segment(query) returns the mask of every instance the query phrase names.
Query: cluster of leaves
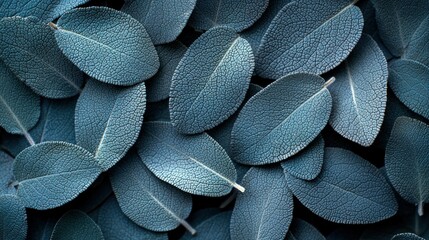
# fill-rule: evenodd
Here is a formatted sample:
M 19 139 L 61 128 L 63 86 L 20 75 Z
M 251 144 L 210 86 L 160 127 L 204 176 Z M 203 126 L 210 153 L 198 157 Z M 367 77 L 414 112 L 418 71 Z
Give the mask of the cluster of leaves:
M 214 0 L 127 0 L 123 3 L 112 1 L 67 0 L 2 0 L 0 6 L 0 139 L 0 235 L 6 239 L 271 239 L 429 239 L 429 218 L 424 213 L 424 205 L 429 202 L 429 16 L 429 0 Z

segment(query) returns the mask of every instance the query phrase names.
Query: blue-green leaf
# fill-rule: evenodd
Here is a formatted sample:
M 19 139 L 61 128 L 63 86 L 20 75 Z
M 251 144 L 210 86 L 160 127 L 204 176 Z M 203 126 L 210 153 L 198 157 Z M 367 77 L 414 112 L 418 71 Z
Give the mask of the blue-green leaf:
M 387 96 L 387 84 L 388 72 L 386 59 L 374 40 L 368 35 L 364 34 L 350 55 L 334 73 L 336 79 L 335 83 L 331 85 L 329 89 L 332 95 L 333 103 L 332 113 L 329 121 L 334 130 L 344 137 L 363 146 L 370 146 L 374 141 L 379 131 L 382 124 L 386 106 Z
M 51 236 L 51 240 L 72 240 L 83 239 L 100 240 L 104 240 L 102 232 L 98 225 L 86 214 L 80 211 L 76 210 L 71 210 L 63 215 L 58 221 L 55 226 L 53 232 Z
M 110 177 L 113 189 L 120 206 L 125 215 L 140 226 L 153 231 L 166 231 L 173 230 L 181 224 L 188 228 L 191 232 L 195 232 L 184 219 L 188 217 L 192 208 L 192 200 L 191 196 L 168 184 L 160 180 L 149 171 L 137 154 L 132 153 L 111 170 Z
M 248 42 L 237 34 L 226 28 L 214 28 L 199 37 L 189 48 L 177 67 L 172 79 L 172 83 L 170 91 L 170 114 L 172 122 L 179 132 L 189 134 L 199 133 L 214 127 L 232 115 L 238 108 L 244 99 L 253 72 L 254 64 L 254 60 L 252 50 Z
M 412 36 L 420 24 L 429 13 L 429 2 L 426 0 L 372 0 L 373 3 L 376 10 L 376 20 L 380 36 L 386 46 L 393 55 L 397 56 L 401 56 L 408 45 Z
M 393 129 L 386 147 L 385 164 L 387 175 L 394 188 L 408 202 L 413 203 L 419 206 L 419 214 L 423 216 L 423 203 L 429 203 L 429 126 L 417 120 L 406 117 L 399 117 L 395 122 Z
M 257 239 L 284 239 L 287 231 L 292 220 L 293 204 L 292 192 L 288 189 L 284 173 L 281 168 L 279 166 L 268 168 L 260 168 L 254 167 L 249 170 L 244 177 L 242 183 L 247 192 L 238 195 L 231 219 L 231 223 L 230 230 L 232 239 L 242 239 L 246 240 Z
M 401 233 L 394 235 L 392 238 L 392 240 L 425 240 L 425 239 L 413 233 Z
M 361 36 L 363 25 L 363 17 L 358 7 L 354 6 L 352 0 L 341 0 L 333 2 L 329 0 L 298 1 L 287 4 L 278 14 L 273 20 L 262 40 L 257 57 L 257 66 L 256 71 L 259 76 L 266 78 L 275 79 L 288 74 L 301 72 L 317 74 L 320 74 L 332 69 L 338 65 L 346 58 L 358 41 Z
M 40 98 L 29 89 L 21 82 L 20 82 L 5 64 L 0 59 L 0 78 L 1 82 L 0 93 L 0 126 L 4 128 L 7 132 L 15 134 L 21 134 L 25 136 L 30 143 L 35 143 L 28 134 L 28 130 L 35 126 L 40 116 Z
M 57 46 L 52 29 L 48 26 L 33 18 L 10 17 L 12 18 L 3 18 L 0 22 L 0 33 L 0 57 L 4 62 L 16 75 L 22 81 L 40 95 L 50 98 L 66 98 L 78 94 L 83 83 L 84 79 L 83 73 L 66 58 Z
M 91 79 L 85 87 L 77 102 L 75 122 L 76 128 L 76 138 L 77 144 L 94 154 L 95 158 L 103 170 L 105 171 L 117 163 L 122 158 L 137 139 L 142 125 L 146 102 L 145 85 L 141 83 L 131 87 L 126 88 L 114 86 L 99 82 Z
M 159 44 L 168 43 L 174 41 L 184 28 L 196 4 L 196 0 L 159 0 L 155 1 L 149 0 L 126 0 L 121 10 L 133 17 L 143 24 L 150 36 L 154 44 Z
M 172 77 L 177 66 L 184 55 L 187 49 L 181 42 L 175 42 L 170 44 L 166 45 L 157 46 L 156 49 L 159 56 L 160 66 L 159 70 L 156 75 L 146 82 L 147 92 L 147 98 L 148 102 L 155 102 L 163 100 L 168 98 L 169 96 Z
M 357 155 L 347 150 L 336 148 L 325 148 L 324 162 L 321 174 L 314 181 L 307 181 L 298 179 L 289 174 L 286 174 L 288 185 L 294 194 L 302 204 L 319 216 L 332 222 L 350 224 L 365 224 L 377 222 L 388 218 L 396 214 L 398 207 L 394 194 L 381 172 L 374 166 Z
M 196 226 L 196 233 L 193 237 L 190 233 L 186 233 L 180 240 L 207 240 L 211 239 L 226 240 L 231 240 L 230 233 L 230 229 L 229 225 L 231 216 L 231 212 L 229 210 L 228 212 L 224 212 L 216 214 L 205 220 Z
M 26 207 L 41 210 L 53 208 L 60 206 L 72 200 L 89 187 L 101 172 L 101 170 L 91 153 L 80 147 L 69 143 L 61 142 L 46 142 L 35 145 L 24 150 L 16 157 L 13 170 L 15 177 L 19 184 L 17 194 L 23 201 Z
M 137 145 L 139 155 L 144 163 L 157 177 L 186 192 L 199 195 L 212 196 L 222 196 L 228 194 L 233 186 L 243 192 L 245 189 L 236 183 L 236 171 L 230 158 L 221 146 L 206 133 L 194 135 L 182 135 L 176 132 L 174 128 L 170 123 L 162 122 L 147 122 L 143 125 L 141 137 Z
M 429 14 L 416 30 L 413 35 L 406 49 L 405 48 L 404 58 L 409 59 L 411 59 L 419 62 L 429 67 Z
M 15 181 L 13 174 L 13 165 L 14 159 L 6 153 L 2 151 L 0 151 L 0 195 L 7 194 L 15 194 L 16 190 L 13 185 L 14 179 Z
M 325 145 L 323 138 L 320 136 L 317 138 L 304 149 L 297 154 L 280 163 L 286 173 L 286 172 L 297 178 L 305 180 L 312 180 L 318 176 L 322 169 L 324 155 L 324 151 Z
M 51 26 L 56 29 L 55 34 L 58 45 L 65 55 L 78 67 L 88 75 L 100 81 L 116 85 L 132 85 L 147 79 L 153 76 L 159 68 L 159 60 L 153 44 L 148 34 L 142 24 L 128 15 L 110 8 L 100 7 L 91 7 L 87 8 L 79 8 L 68 12 L 61 16 L 56 25 L 51 23 Z
M 134 240 L 167 240 L 168 238 L 166 233 L 156 233 L 145 229 L 140 227 L 132 221 L 125 216 L 122 212 L 118 203 L 113 195 L 112 197 L 108 198 L 98 210 L 98 214 L 95 220 L 99 226 L 106 240 L 117 240 L 121 239 Z
M 13 195 L 0 195 L 0 235 L 4 240 L 8 239 L 21 240 L 25 240 L 27 233 L 27 217 L 25 208 L 19 198 Z
M 240 163 L 252 165 L 259 165 L 277 162 L 285 159 L 295 154 L 306 146 L 315 139 L 327 123 L 331 110 L 331 97 L 323 79 L 319 76 L 308 74 L 293 74 L 279 79 L 265 88 L 250 99 L 241 110 L 232 130 L 231 139 L 232 158 L 236 161 Z
M 286 237 L 286 240 L 325 240 L 325 237 L 313 226 L 305 221 L 298 218 L 295 218 L 293 221 L 289 231 Z
M 389 85 L 400 101 L 413 111 L 428 119 L 429 119 L 429 67 L 426 66 L 418 62 L 410 60 L 400 59 L 401 60 L 396 60 L 389 63 Z
M 234 29 L 237 33 L 249 27 L 261 17 L 268 5 L 269 0 L 236 0 L 232 1 L 214 0 L 198 0 L 193 13 L 190 19 L 190 25 L 198 30 L 207 30 L 213 27 L 220 26 L 228 27 Z

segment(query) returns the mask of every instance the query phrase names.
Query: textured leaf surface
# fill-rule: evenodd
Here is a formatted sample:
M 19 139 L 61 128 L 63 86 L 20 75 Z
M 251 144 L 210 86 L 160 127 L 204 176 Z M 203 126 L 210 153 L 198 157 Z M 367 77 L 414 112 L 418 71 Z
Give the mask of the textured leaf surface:
M 406 117 L 399 117 L 395 122 L 393 129 L 386 147 L 385 161 L 385 165 L 388 178 L 398 193 L 406 200 L 411 203 L 418 204 L 429 203 L 429 126 L 417 120 Z
M 22 199 L 26 207 L 40 210 L 54 208 L 60 206 L 73 199 L 79 194 L 89 187 L 101 172 L 100 168 L 91 153 L 80 147 L 75 145 L 63 142 L 46 142 L 24 149 L 15 159 L 14 167 L 13 171 L 16 179 L 19 183 L 17 195 Z
M 13 171 L 13 165 L 14 159 L 6 153 L 2 151 L 0 151 L 0 195 L 7 194 L 14 194 L 17 192 L 16 191 L 12 184 L 14 180 Z
M 213 27 L 220 26 L 228 27 L 234 29 L 237 33 L 249 27 L 259 19 L 267 7 L 268 5 L 268 0 L 237 0 L 233 1 L 215 0 L 198 0 L 190 20 L 190 25 L 198 30 L 207 30 Z
M 244 191 L 241 186 L 235 183 L 237 175 L 233 163 L 222 147 L 214 140 L 205 133 L 194 135 L 182 135 L 176 132 L 174 128 L 170 123 L 162 122 L 146 122 L 143 126 L 142 131 L 142 135 L 137 145 L 139 155 L 146 166 L 159 178 L 186 192 L 199 195 L 212 196 L 222 196 L 228 194 L 233 186 Z
M 71 210 L 63 215 L 56 224 L 53 232 L 51 236 L 51 240 L 65 240 L 80 239 L 103 240 L 104 238 L 102 232 L 99 227 L 89 216 L 82 212 L 77 210 Z
M 307 74 L 296 74 L 283 77 L 268 86 L 258 93 L 248 101 L 240 112 L 238 117 L 234 125 L 231 135 L 231 145 L 233 160 L 244 164 L 257 165 L 266 164 L 281 161 L 297 153 L 314 140 L 327 123 L 331 109 L 331 97 L 329 92 L 324 85 L 324 80 L 319 76 Z
M 377 222 L 393 216 L 397 211 L 398 206 L 393 192 L 380 171 L 368 162 L 352 152 L 338 148 L 325 148 L 324 162 L 321 174 L 314 181 L 307 181 L 298 179 L 288 174 L 286 176 L 288 184 L 293 193 L 303 205 L 319 216 L 330 221 L 338 223 L 355 224 L 365 224 Z
M 297 178 L 305 180 L 312 180 L 318 176 L 322 169 L 324 155 L 324 151 L 325 145 L 323 138 L 320 136 L 317 138 L 304 149 L 297 154 L 280 163 L 286 173 L 286 172 Z
M 293 221 L 289 231 L 286 237 L 286 240 L 325 240 L 325 237 L 313 226 L 305 221 L 298 218 L 295 218 Z
M 232 239 L 244 239 L 248 240 L 255 239 L 284 239 L 287 231 L 292 220 L 293 204 L 292 194 L 288 188 L 284 174 L 280 167 L 272 168 L 260 168 L 252 167 L 246 174 L 243 179 L 242 184 L 246 188 L 246 192 L 238 195 L 232 215 L 230 230 Z
M 21 82 L 14 75 L 4 63 L 0 59 L 0 77 L 1 81 L 0 94 L 0 126 L 4 128 L 7 132 L 17 134 L 22 134 L 28 137 L 28 130 L 35 126 L 40 116 L 40 98 L 29 89 Z
M 429 8 L 429 2 L 426 0 L 372 0 L 373 3 L 376 10 L 376 17 L 379 33 L 384 43 L 391 53 L 396 56 L 401 56 L 409 43 L 412 36 L 422 21 L 428 16 Z
M 25 208 L 22 204 L 19 198 L 13 195 L 0 195 L 0 236 L 4 239 L 25 240 L 27 233 L 27 217 Z
M 90 80 L 85 87 L 77 102 L 75 122 L 76 128 L 76 138 L 78 145 L 83 147 L 94 154 L 96 159 L 104 171 L 108 169 L 118 162 L 126 153 L 130 147 L 134 144 L 138 137 L 142 125 L 146 102 L 145 87 L 143 83 L 127 88 L 118 87 L 102 83 L 94 80 Z
M 342 0 L 333 2 L 329 0 L 318 0 L 316 1 L 298 1 L 287 4 L 278 14 L 273 20 L 262 40 L 257 57 L 257 66 L 256 71 L 258 75 L 265 78 L 275 79 L 287 74 L 300 72 L 320 74 L 332 69 L 341 63 L 349 54 L 360 38 L 363 26 L 363 17 L 358 7 L 354 6 L 350 0 Z
M 168 98 L 169 96 L 172 77 L 177 66 L 184 55 L 187 49 L 181 42 L 175 42 L 170 44 L 157 46 L 156 49 L 159 56 L 160 66 L 159 70 L 156 75 L 146 82 L 147 92 L 147 98 L 148 102 L 155 102 L 163 100 Z
M 399 233 L 401 234 L 397 234 L 391 238 L 393 239 L 391 240 L 424 240 L 424 238 L 420 237 L 417 235 L 413 233 Z
M 100 7 L 89 7 L 87 8 L 79 8 L 68 12 L 60 17 L 57 23 L 55 34 L 58 45 L 65 55 L 78 67 L 88 75 L 100 81 L 116 85 L 132 85 L 147 79 L 153 76 L 159 68 L 159 60 L 153 44 L 148 34 L 142 24 L 128 15 L 110 8 Z
M 161 44 L 174 41 L 184 28 L 196 4 L 196 0 L 160 0 L 156 1 L 148 0 L 126 0 L 121 10 L 126 13 L 127 13 L 142 23 L 149 34 L 154 44 Z
M 248 42 L 237 34 L 226 28 L 215 28 L 202 35 L 190 46 L 174 72 L 170 93 L 170 114 L 172 122 L 179 132 L 188 134 L 199 133 L 216 126 L 233 114 L 240 105 L 244 98 L 253 72 L 254 64 L 254 60 L 252 50 Z
M 152 232 L 140 227 L 125 216 L 122 212 L 118 203 L 113 195 L 102 205 L 98 211 L 98 215 L 96 221 L 100 228 L 106 240 L 117 240 L 121 239 L 136 240 L 167 240 L 168 238 L 166 233 L 156 233 Z
M 122 210 L 129 218 L 142 227 L 154 231 L 167 231 L 177 228 L 181 223 L 186 224 L 183 219 L 187 218 L 192 208 L 192 200 L 191 196 L 168 184 L 160 180 L 149 171 L 138 155 L 133 153 L 129 155 L 114 168 L 110 175 L 112 186 L 117 199 Z
M 10 17 L 12 18 L 5 18 L 0 21 L 0 30 L 2 33 L 0 36 L 0 57 L 4 62 L 16 75 L 22 81 L 40 95 L 50 98 L 66 98 L 78 94 L 83 83 L 83 73 L 66 58 L 57 46 L 53 31 L 46 25 L 33 18 Z
M 388 72 L 386 59 L 374 40 L 368 35 L 364 34 L 350 55 L 334 74 L 336 79 L 335 83 L 328 87 L 332 95 L 333 103 L 332 114 L 330 118 L 330 125 L 340 134 L 344 137 L 363 146 L 370 146 L 374 141 L 379 131 L 382 124 L 386 106 L 387 96 L 387 82 Z
M 429 119 L 429 67 L 415 61 L 401 59 L 389 63 L 389 85 L 400 101 L 413 111 L 428 119 Z
M 429 14 L 416 30 L 413 35 L 408 46 L 407 47 L 404 54 L 404 58 L 411 59 L 419 62 L 429 67 Z
M 196 226 L 196 233 L 193 237 L 190 233 L 186 233 L 180 240 L 203 240 L 214 239 L 229 240 L 231 239 L 230 234 L 230 230 L 229 225 L 231 216 L 231 212 L 221 212 L 223 213 L 216 214 L 207 219 Z

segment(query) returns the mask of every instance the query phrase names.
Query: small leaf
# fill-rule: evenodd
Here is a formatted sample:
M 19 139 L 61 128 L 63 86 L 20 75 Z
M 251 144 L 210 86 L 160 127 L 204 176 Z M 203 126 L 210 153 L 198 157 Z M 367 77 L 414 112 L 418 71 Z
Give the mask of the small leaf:
M 81 239 L 104 240 L 103 234 L 99 227 L 89 216 L 82 212 L 77 210 L 71 210 L 63 215 L 56 224 L 53 232 L 51 236 L 51 240 Z
M 249 27 L 261 17 L 268 5 L 269 0 L 237 0 L 233 1 L 211 0 L 198 0 L 190 20 L 190 25 L 198 30 L 208 30 L 213 27 L 220 26 L 231 28 L 238 32 L 239 32 Z
M 332 113 L 330 119 L 330 124 L 334 130 L 344 137 L 363 146 L 370 146 L 374 141 L 379 132 L 385 111 L 387 98 L 387 82 L 388 72 L 386 59 L 374 40 L 368 35 L 364 34 L 350 55 L 335 72 L 336 81 L 329 89 L 332 95 L 333 103 Z
M 253 72 L 254 64 L 254 60 L 252 50 L 248 42 L 237 34 L 228 29 L 222 28 L 214 28 L 200 36 L 189 48 L 175 70 L 170 91 L 170 114 L 172 123 L 180 133 L 191 134 L 199 133 L 216 126 L 233 114 L 238 108 L 244 99 Z
M 295 218 L 292 223 L 291 227 L 286 237 L 286 240 L 325 240 L 325 237 L 313 226 L 305 221 L 298 218 Z
M 399 233 L 392 237 L 392 240 L 425 240 L 424 238 L 420 237 L 417 235 L 413 233 Z
M 160 180 L 149 171 L 137 154 L 128 154 L 128 156 L 111 170 L 110 177 L 113 189 L 120 206 L 124 214 L 133 221 L 140 226 L 153 231 L 169 231 L 174 229 L 181 224 L 188 228 L 192 232 L 196 231 L 183 219 L 188 217 L 192 208 L 192 200 L 191 196 L 168 184 Z
M 428 67 L 429 67 L 429 43 L 428 45 L 429 39 L 429 14 L 421 23 L 419 27 L 416 30 L 411 38 L 410 42 L 406 49 L 405 48 L 404 58 L 414 60 L 423 64 Z
M 352 0 L 342 0 L 333 2 L 329 0 L 296 1 L 288 4 L 276 15 L 262 40 L 257 57 L 257 66 L 256 71 L 259 76 L 266 78 L 275 79 L 291 73 L 305 73 L 322 74 L 332 69 L 338 65 L 346 58 L 358 41 L 361 36 L 363 25 L 363 17 L 358 7 L 354 6 Z
M 374 166 L 360 157 L 349 151 L 338 148 L 325 148 L 324 163 L 321 174 L 314 181 L 307 181 L 298 179 L 289 174 L 286 174 L 288 185 L 294 194 L 302 204 L 319 216 L 333 222 L 347 224 L 367 224 L 377 222 L 388 218 L 396 214 L 398 207 L 394 194 L 381 172 Z
M 307 74 L 297 74 L 285 76 L 279 79 L 258 93 L 248 101 L 240 112 L 232 130 L 231 139 L 232 158 L 239 163 L 253 165 L 259 165 L 277 162 L 285 159 L 295 154 L 301 150 L 314 140 L 327 123 L 331 109 L 331 97 L 329 92 L 324 85 L 324 80 L 319 76 Z
M 13 170 L 15 177 L 19 184 L 17 194 L 23 201 L 26 207 L 41 210 L 53 208 L 60 206 L 70 201 L 78 196 L 82 192 L 88 188 L 101 172 L 99 167 L 92 154 L 80 147 L 69 143 L 61 142 L 45 142 L 25 149 L 16 157 Z
M 230 158 L 221 146 L 214 140 L 205 133 L 194 135 L 182 135 L 176 132 L 174 128 L 170 123 L 162 122 L 146 122 L 143 126 L 142 135 L 137 145 L 138 149 L 138 153 L 144 163 L 157 177 L 186 192 L 193 194 L 208 196 L 222 196 L 230 193 L 232 186 L 243 192 L 244 188 L 236 183 L 236 171 Z
M 230 234 L 229 228 L 229 224 L 231 216 L 231 211 L 227 212 L 224 212 L 216 214 L 205 220 L 199 224 L 196 228 L 196 233 L 193 237 L 190 233 L 186 233 L 180 240 L 206 240 L 210 239 L 229 240 L 231 239 Z
M 0 195 L 7 194 L 15 194 L 16 192 L 16 188 L 15 190 L 14 186 L 13 165 L 14 159 L 6 153 L 2 151 L 0 151 Z
M 232 215 L 230 230 L 232 239 L 243 239 L 247 240 L 256 239 L 284 239 L 287 231 L 292 220 L 293 204 L 292 194 L 288 188 L 282 169 L 280 167 L 270 168 L 261 168 L 253 167 L 245 175 L 242 182 L 243 186 L 246 187 L 246 192 L 238 195 Z
M 389 62 L 389 85 L 400 101 L 413 111 L 428 119 L 429 119 L 429 67 L 415 61 L 402 59 Z
M 16 75 L 21 80 L 38 94 L 48 98 L 65 98 L 73 96 L 77 94 L 81 91 L 81 87 L 84 81 L 84 74 L 68 60 L 57 46 L 53 31 L 46 25 L 33 18 L 10 17 L 12 18 L 3 18 L 0 22 L 0 30 L 2 33 L 0 36 L 0 57 L 4 62 Z
M 22 204 L 19 198 L 13 195 L 0 195 L 0 236 L 4 239 L 25 240 L 27 233 L 27 217 L 25 208 Z
M 159 0 L 155 1 L 149 0 L 126 0 L 121 10 L 122 11 L 130 15 L 143 24 L 150 36 L 154 44 L 162 44 L 174 41 L 182 31 L 186 24 L 196 4 L 197 0 Z
M 91 79 L 87 84 L 79 98 L 76 107 L 76 115 L 75 119 L 77 144 L 94 154 L 95 158 L 104 172 L 114 165 L 122 158 L 137 139 L 142 125 L 146 102 L 145 87 L 143 83 L 127 88 L 118 87 L 102 83 Z
M 142 24 L 128 15 L 113 9 L 104 7 L 89 7 L 75 9 L 66 13 L 58 20 L 57 25 L 51 23 L 50 25 L 55 29 L 55 36 L 59 47 L 68 58 L 78 67 L 87 74 L 92 77 L 103 82 L 116 85 L 132 85 L 143 81 L 153 76 L 159 68 L 159 62 L 157 54 L 153 44 L 148 34 Z
M 417 120 L 406 117 L 399 117 L 395 122 L 393 129 L 386 147 L 385 164 L 387 175 L 391 183 L 398 193 L 407 201 L 415 204 L 419 206 L 419 214 L 423 216 L 423 203 L 429 203 L 429 126 Z

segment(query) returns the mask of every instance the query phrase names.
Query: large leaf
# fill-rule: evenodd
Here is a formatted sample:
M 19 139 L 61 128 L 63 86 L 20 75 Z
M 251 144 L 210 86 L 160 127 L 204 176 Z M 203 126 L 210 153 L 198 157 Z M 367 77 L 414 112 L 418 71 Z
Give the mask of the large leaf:
M 286 240 L 325 240 L 325 237 L 313 226 L 305 221 L 298 218 L 295 218 L 293 221 L 289 231 L 286 237 Z
M 363 17 L 358 7 L 354 6 L 352 0 L 340 0 L 333 2 L 330 0 L 305 0 L 289 3 L 283 8 L 273 20 L 262 40 L 257 57 L 257 74 L 265 78 L 275 79 L 287 74 L 300 72 L 320 74 L 332 69 L 341 63 L 349 54 L 360 38 L 363 26 Z
M 331 97 L 323 79 L 319 76 L 307 74 L 293 74 L 279 79 L 258 93 L 248 101 L 240 112 L 238 117 L 234 125 L 231 135 L 231 142 L 232 156 L 234 160 L 240 163 L 254 165 L 266 164 L 281 161 L 295 154 L 301 150 L 314 140 L 327 123 L 331 110 Z
M 168 238 L 166 233 L 156 233 L 145 229 L 140 227 L 124 215 L 114 196 L 108 198 L 99 209 L 95 221 L 99 226 L 106 240 L 116 240 L 120 239 L 135 240 L 140 240 L 144 239 L 151 240 L 167 240 Z
M 62 205 L 72 200 L 89 187 L 101 172 L 101 170 L 91 153 L 80 147 L 69 143 L 61 142 L 44 142 L 25 149 L 16 157 L 13 170 L 16 180 L 19 184 L 17 194 L 23 201 L 26 207 L 40 210 L 54 208 Z
M 419 206 L 419 214 L 423 216 L 423 203 L 429 203 L 429 126 L 417 120 L 406 117 L 399 117 L 395 122 L 393 129 L 386 147 L 385 164 L 387 175 L 394 188 L 404 199 Z
M 284 239 L 287 231 L 292 220 L 293 204 L 292 194 L 288 188 L 285 177 L 281 168 L 279 166 L 268 168 L 260 168 L 254 167 L 249 170 L 244 177 L 242 183 L 247 192 L 238 195 L 236 201 L 231 219 L 231 224 L 230 229 L 232 239 L 242 239 L 246 240 L 257 239 Z
M 0 78 L 1 82 L 0 93 L 0 126 L 4 128 L 8 133 L 20 134 L 24 135 L 30 144 L 34 144 L 34 140 L 32 140 L 28 133 L 28 130 L 35 126 L 40 116 L 40 98 L 29 89 L 21 82 L 16 77 L 0 59 Z
M 91 239 L 92 240 L 104 240 L 104 238 L 101 230 L 99 227 L 89 216 L 82 212 L 77 210 L 71 210 L 63 215 L 56 224 L 50 239 L 53 240 Z
M 159 0 L 155 1 L 151 0 L 126 0 L 121 10 L 124 12 L 129 14 L 143 24 L 150 36 L 154 44 L 161 44 L 174 41 L 184 28 L 196 4 L 196 0 Z
M 237 34 L 226 28 L 214 28 L 202 35 L 190 46 L 174 72 L 170 93 L 170 112 L 172 123 L 179 132 L 190 134 L 199 133 L 216 126 L 233 114 L 240 105 L 244 98 L 253 72 L 254 64 L 254 60 L 252 50 L 248 42 Z
M 80 8 L 72 10 L 61 16 L 56 25 L 51 22 L 51 26 L 56 29 L 55 34 L 58 45 L 65 55 L 77 66 L 88 75 L 98 80 L 115 85 L 132 85 L 147 79 L 154 75 L 159 67 L 159 60 L 153 44 L 148 34 L 142 24 L 128 15 L 110 8 L 100 7 L 91 7 L 87 8 Z
M 186 233 L 180 240 L 206 240 L 210 239 L 229 240 L 231 239 L 230 234 L 230 230 L 229 225 L 231 216 L 231 212 L 229 210 L 228 212 L 224 212 L 213 215 L 196 226 L 196 233 L 193 237 L 190 233 Z
M 374 40 L 368 35 L 364 34 L 350 55 L 336 71 L 335 74 L 336 81 L 329 89 L 332 95 L 333 103 L 332 113 L 329 121 L 331 126 L 344 137 L 363 146 L 370 146 L 374 141 L 379 131 L 382 124 L 386 106 L 387 96 L 387 84 L 388 72 L 386 59 Z
M 149 171 L 137 154 L 132 153 L 111 170 L 110 177 L 113 189 L 120 206 L 125 215 L 140 226 L 153 231 L 169 231 L 174 229 L 181 224 L 188 228 L 192 232 L 196 231 L 183 219 L 188 217 L 192 208 L 192 200 L 191 196 L 168 184 L 160 180 Z
M 182 135 L 176 132 L 174 128 L 170 123 L 162 122 L 146 122 L 143 126 L 142 131 L 142 135 L 137 145 L 139 154 L 142 160 L 145 164 L 158 178 L 169 183 L 186 192 L 199 195 L 212 196 L 222 196 L 228 194 L 231 190 L 233 186 L 243 192 L 245 189 L 236 183 L 236 171 L 230 158 L 221 146 L 206 133 L 195 135 Z
M 86 149 L 94 154 L 97 161 L 104 171 L 116 164 L 126 153 L 130 147 L 134 144 L 138 137 L 142 125 L 146 102 L 145 87 L 143 83 L 127 88 L 119 87 L 106 84 L 94 80 L 90 80 L 85 87 L 77 102 L 76 109 L 75 123 L 76 127 L 76 140 L 78 145 Z
M 429 67 L 429 14 L 416 30 L 413 35 L 406 49 L 405 48 L 404 58 L 411 59 L 419 62 Z
M 429 119 L 429 67 L 426 66 L 418 62 L 410 60 L 400 59 L 401 60 L 396 60 L 389 63 L 389 85 L 400 101 L 413 111 L 428 119 Z
M 413 233 L 401 233 L 394 235 L 392 238 L 392 240 L 425 240 L 425 239 Z
M 198 0 L 190 20 L 190 25 L 198 30 L 207 30 L 213 27 L 220 26 L 228 27 L 234 29 L 237 33 L 249 27 L 259 19 L 267 7 L 269 0 L 237 0 L 233 1 L 213 0 Z
M 57 46 L 53 32 L 50 27 L 32 18 L 11 17 L 0 20 L 0 30 L 2 33 L 0 36 L 0 58 L 8 65 L 18 78 L 40 95 L 50 98 L 66 98 L 78 94 L 83 83 L 83 73 L 66 58 Z
M 25 240 L 27 233 L 27 217 L 25 208 L 19 198 L 13 195 L 0 195 L 0 236 L 4 239 Z
M 302 204 L 319 216 L 332 222 L 350 224 L 365 224 L 377 222 L 388 218 L 396 214 L 398 206 L 393 192 L 381 172 L 374 166 L 360 157 L 349 151 L 338 148 L 325 148 L 324 163 L 321 174 L 314 181 L 307 181 L 298 179 L 289 174 L 286 174 L 288 185 L 294 194 Z
M 16 190 L 13 185 L 14 183 L 13 169 L 13 165 L 14 159 L 6 153 L 2 151 L 0 151 L 0 195 L 7 194 L 15 194 Z

